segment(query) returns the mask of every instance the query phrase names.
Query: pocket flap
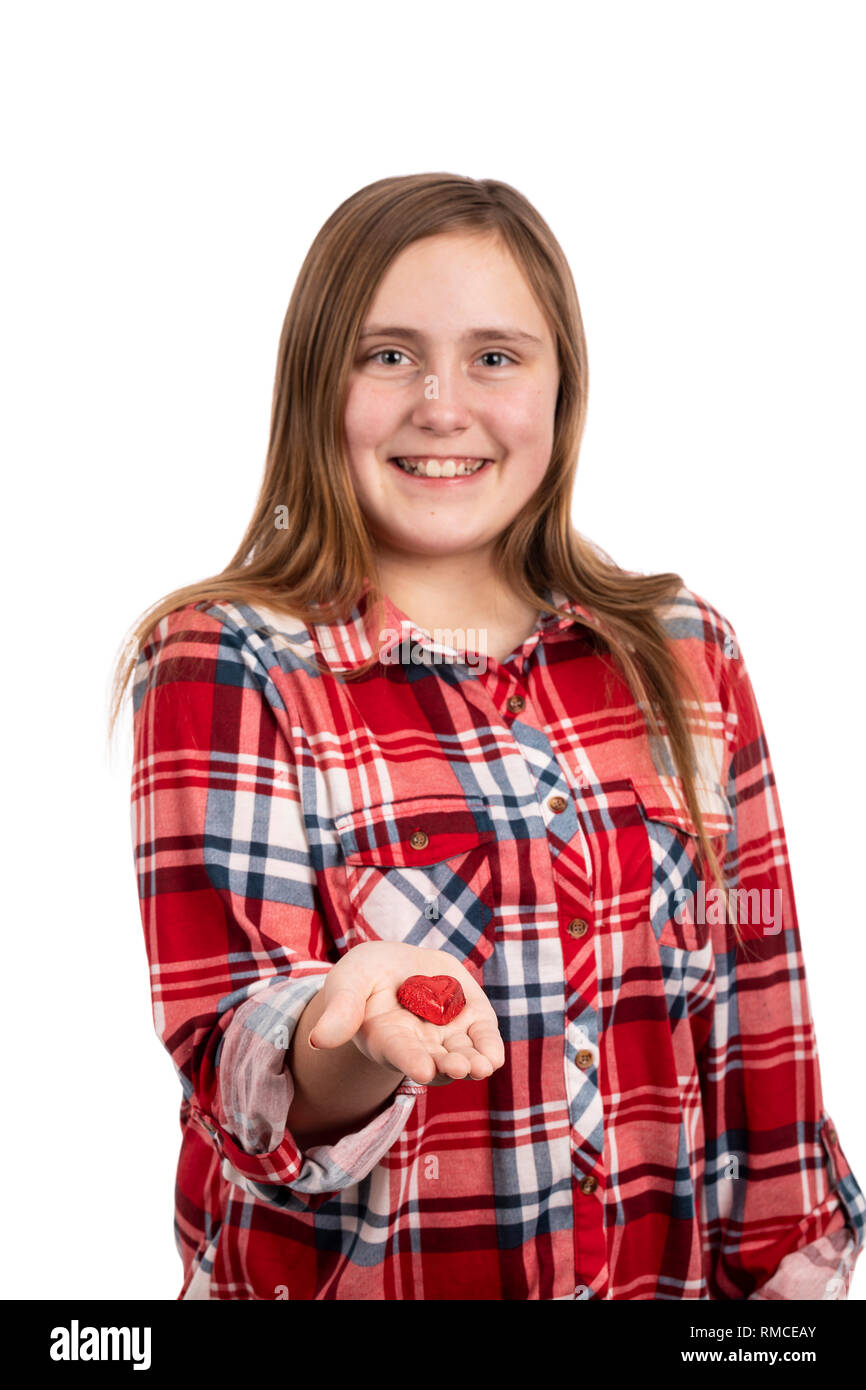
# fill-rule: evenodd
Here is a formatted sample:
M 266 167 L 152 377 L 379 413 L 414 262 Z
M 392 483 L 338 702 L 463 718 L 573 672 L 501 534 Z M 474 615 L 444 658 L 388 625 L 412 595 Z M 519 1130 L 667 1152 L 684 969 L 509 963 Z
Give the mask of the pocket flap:
M 483 798 L 454 794 L 405 799 L 354 810 L 336 818 L 335 825 L 341 841 L 346 864 L 408 868 L 427 866 L 462 855 L 477 847 L 495 841 L 495 832 L 487 804 Z
M 647 818 L 669 824 L 697 838 L 698 829 L 686 805 L 684 784 L 681 778 L 659 774 L 656 778 L 631 779 L 635 793 L 643 808 Z M 695 791 L 707 834 L 711 837 L 729 834 L 734 825 L 734 814 L 721 785 L 696 782 Z

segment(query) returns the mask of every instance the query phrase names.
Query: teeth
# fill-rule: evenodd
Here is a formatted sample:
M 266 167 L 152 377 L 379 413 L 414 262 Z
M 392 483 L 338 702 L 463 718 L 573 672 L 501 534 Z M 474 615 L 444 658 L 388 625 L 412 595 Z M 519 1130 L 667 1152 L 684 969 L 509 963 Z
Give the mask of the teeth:
M 425 460 L 417 460 L 409 461 L 399 457 L 396 461 L 402 469 L 414 475 L 435 478 L 441 477 L 468 476 L 474 474 L 483 466 L 486 460 L 479 460 L 469 461 L 450 459 L 441 460 L 433 458 Z

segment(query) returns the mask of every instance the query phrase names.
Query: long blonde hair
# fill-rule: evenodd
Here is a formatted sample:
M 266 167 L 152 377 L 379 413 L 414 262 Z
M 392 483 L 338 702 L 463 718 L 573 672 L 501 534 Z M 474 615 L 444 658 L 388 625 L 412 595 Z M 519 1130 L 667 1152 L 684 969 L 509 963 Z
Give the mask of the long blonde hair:
M 496 235 L 513 256 L 547 316 L 558 347 L 560 379 L 551 459 L 539 488 L 496 541 L 497 569 L 516 594 L 544 612 L 558 613 L 544 595 L 549 588 L 585 605 L 598 621 L 597 635 L 620 669 L 654 737 L 661 740 L 660 717 L 698 835 L 703 859 L 728 901 L 721 865 L 704 825 L 692 771 L 692 740 L 682 702 L 687 684 L 707 724 L 706 710 L 689 670 L 677 660 L 656 610 L 684 585 L 679 574 L 635 575 L 624 571 L 577 532 L 571 522 L 571 496 L 587 411 L 588 361 L 582 317 L 570 267 L 550 228 L 523 194 L 504 182 L 435 172 L 379 179 L 356 192 L 336 208 L 315 237 L 296 281 L 281 331 L 264 477 L 252 517 L 234 556 L 219 574 L 175 590 L 146 610 L 128 635 L 113 675 L 109 741 L 135 664 L 157 623 L 171 611 L 194 602 L 200 608 L 220 600 L 264 606 L 307 623 L 342 620 L 354 609 L 367 579 L 370 601 L 381 604 L 373 546 L 353 488 L 343 444 L 343 420 L 348 383 L 363 322 L 380 280 L 399 252 L 420 239 L 443 233 Z M 288 518 L 287 529 L 274 525 L 279 508 Z

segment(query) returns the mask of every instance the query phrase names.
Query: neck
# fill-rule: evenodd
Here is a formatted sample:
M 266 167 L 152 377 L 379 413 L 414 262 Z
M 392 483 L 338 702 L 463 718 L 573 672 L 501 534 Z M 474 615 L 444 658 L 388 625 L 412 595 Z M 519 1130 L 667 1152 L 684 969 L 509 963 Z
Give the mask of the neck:
M 538 611 L 514 593 L 493 567 L 489 551 L 458 556 L 429 557 L 379 553 L 378 578 L 382 588 L 396 606 L 424 630 L 474 631 L 487 633 L 486 650 L 501 659 L 533 631 Z

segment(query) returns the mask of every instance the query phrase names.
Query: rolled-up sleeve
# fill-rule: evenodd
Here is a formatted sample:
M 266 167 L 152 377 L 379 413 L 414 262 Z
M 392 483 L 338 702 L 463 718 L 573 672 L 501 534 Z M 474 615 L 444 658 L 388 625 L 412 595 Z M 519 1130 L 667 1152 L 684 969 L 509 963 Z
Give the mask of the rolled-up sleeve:
M 285 1062 L 295 1026 L 338 957 L 322 910 L 304 822 L 299 759 L 285 731 L 289 726 L 275 685 L 257 655 L 227 620 L 189 606 L 163 618 L 137 660 L 133 684 L 133 754 L 131 820 L 141 914 L 149 963 L 154 1027 L 171 1057 L 189 1105 L 189 1118 L 220 1152 L 224 1176 L 269 1203 L 291 1211 L 314 1208 L 338 1190 L 364 1178 L 398 1138 L 423 1087 L 404 1081 L 388 1105 L 366 1124 L 330 1143 L 302 1151 L 286 1124 L 294 1086 Z
M 866 1206 L 824 1102 L 820 1069 L 780 802 L 764 728 L 736 634 L 719 614 L 715 615 L 727 636 L 720 689 L 729 733 L 729 760 L 725 790 L 735 818 L 725 849 L 724 870 L 743 943 L 738 943 L 730 923 L 712 926 L 717 994 L 711 1032 L 699 1059 L 706 1120 L 705 1226 L 708 1233 L 711 1298 L 833 1299 L 846 1297 L 853 1266 L 863 1246 Z
M 846 1224 L 843 1212 L 839 1209 L 833 1217 L 834 1231 L 829 1229 L 822 1237 L 784 1257 L 773 1275 L 749 1296 L 750 1301 L 832 1300 L 843 1300 L 848 1298 L 851 1275 L 857 1255 L 857 1243 Z

